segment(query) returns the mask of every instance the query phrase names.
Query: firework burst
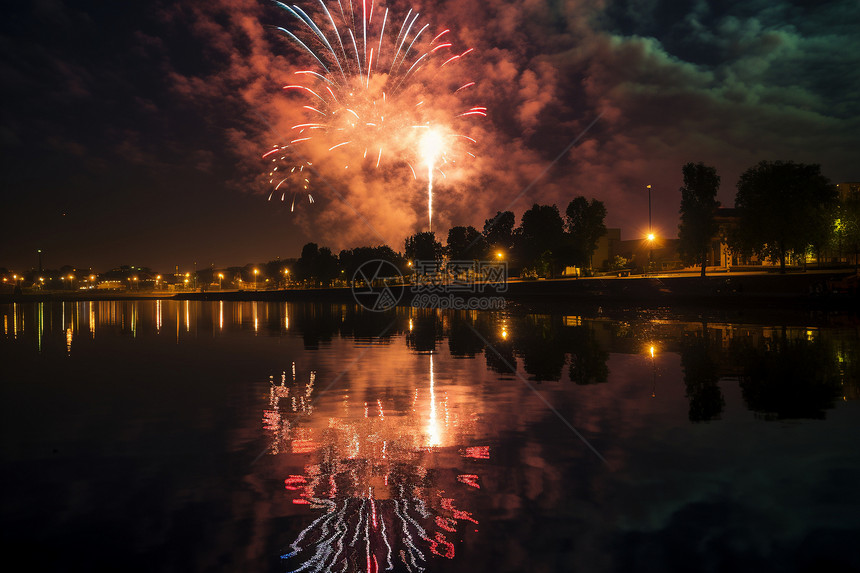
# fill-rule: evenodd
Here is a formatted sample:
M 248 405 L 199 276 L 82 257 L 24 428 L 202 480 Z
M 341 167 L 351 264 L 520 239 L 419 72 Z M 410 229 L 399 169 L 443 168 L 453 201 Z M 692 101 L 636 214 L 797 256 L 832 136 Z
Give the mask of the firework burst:
M 267 200 L 270 201 L 280 195 L 280 201 L 285 202 L 287 195 L 291 195 L 291 213 L 295 210 L 297 195 L 306 194 L 309 203 L 314 203 L 313 196 L 310 191 L 310 178 L 312 174 L 310 168 L 313 164 L 309 161 L 301 161 L 295 164 L 295 159 L 292 155 L 288 146 L 276 145 L 263 155 L 263 159 L 271 162 L 270 169 L 268 173 L 269 184 L 273 186 Z
M 396 19 L 388 7 L 372 0 L 327 2 L 318 0 L 305 8 L 274 1 L 292 20 L 290 26 L 274 28 L 309 58 L 312 67 L 295 71 L 293 80 L 282 88 L 303 110 L 303 121 L 291 126 L 288 142 L 271 150 L 291 159 L 292 166 L 312 159 L 344 169 L 377 169 L 383 166 L 402 166 L 409 169 L 414 179 L 427 168 L 428 220 L 432 229 L 432 198 L 434 172 L 445 176 L 444 168 L 471 154 L 466 147 L 475 140 L 457 131 L 462 122 L 486 114 L 486 107 L 463 105 L 459 98 L 475 85 L 473 81 L 454 86 L 448 70 L 473 50 L 456 51 L 449 39 L 450 29 L 431 30 L 431 26 L 419 21 L 419 13 L 410 9 L 402 20 Z M 272 176 L 273 185 L 281 180 Z

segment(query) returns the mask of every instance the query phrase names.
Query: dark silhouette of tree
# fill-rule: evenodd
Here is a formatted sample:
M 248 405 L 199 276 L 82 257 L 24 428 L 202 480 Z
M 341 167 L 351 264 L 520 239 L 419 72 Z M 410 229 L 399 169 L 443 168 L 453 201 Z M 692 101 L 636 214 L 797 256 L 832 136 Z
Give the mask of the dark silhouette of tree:
M 592 268 L 591 258 L 597 247 L 598 241 L 607 231 L 604 221 L 606 214 L 606 209 L 604 203 L 593 198 L 590 202 L 584 196 L 578 196 L 569 203 L 566 209 L 566 226 L 570 248 L 571 261 L 578 266 Z
M 813 241 L 816 234 L 816 226 L 822 224 L 824 218 L 821 214 L 832 208 L 835 203 L 837 195 L 835 187 L 820 172 L 820 166 L 778 161 L 774 162 L 762 161 L 742 174 L 738 183 L 735 204 L 739 211 L 740 219 L 737 237 L 740 250 L 779 259 L 781 272 L 785 273 L 786 253 L 791 251 L 803 253 Z
M 338 276 L 340 269 L 337 257 L 331 251 L 327 246 L 319 249 L 320 258 L 318 264 L 318 272 L 317 277 L 321 284 L 325 286 L 330 286 L 333 280 Z
M 404 257 L 386 245 L 374 247 L 359 247 L 341 251 L 338 257 L 340 265 L 347 279 L 351 280 L 358 268 L 369 261 L 382 260 L 390 262 L 403 273 L 406 273 L 408 269 Z
M 791 340 L 784 335 L 770 340 L 765 348 L 755 348 L 747 341 L 736 342 L 733 353 L 739 364 L 741 390 L 747 407 L 767 419 L 784 419 L 801 418 L 824 419 L 826 409 L 831 409 L 840 393 L 840 374 L 835 359 L 835 354 L 825 343 L 803 339 Z
M 328 247 L 319 248 L 316 243 L 308 243 L 303 247 L 301 256 L 296 264 L 296 274 L 298 279 L 308 281 L 313 284 L 320 284 L 326 286 L 330 285 L 332 280 L 338 275 L 339 271 L 338 262 L 337 258 L 333 255 Z
M 485 255 L 487 248 L 483 237 L 474 227 L 456 226 L 449 230 L 447 240 L 446 253 L 450 260 L 461 260 L 480 259 Z
M 496 249 L 511 250 L 514 245 L 514 228 L 516 223 L 515 214 L 511 211 L 498 212 L 493 218 L 486 220 L 483 229 L 483 235 L 489 248 Z
M 715 220 L 716 211 L 721 204 L 715 199 L 721 182 L 714 167 L 706 166 L 701 162 L 697 164 L 689 163 L 682 167 L 684 186 L 680 188 L 681 196 L 680 212 L 681 220 L 679 227 L 679 253 L 685 264 L 701 264 L 701 277 L 706 277 L 706 267 L 711 244 L 718 231 L 718 225 Z
M 609 353 L 601 348 L 594 336 L 586 326 L 570 327 L 568 337 L 570 341 L 569 347 L 570 351 L 570 358 L 569 379 L 579 385 L 607 382 L 609 371 L 607 364 Z
M 557 207 L 553 205 L 535 205 L 524 213 L 521 220 L 521 234 L 519 240 L 520 244 L 519 249 L 522 253 L 525 265 L 534 265 L 540 275 L 554 276 L 556 261 L 555 255 L 560 249 L 564 233 L 564 224 Z
M 315 243 L 308 243 L 303 246 L 301 255 L 296 264 L 296 279 L 308 281 L 313 279 L 316 275 L 316 264 L 319 257 L 319 246 Z
M 408 260 L 433 261 L 441 260 L 444 251 L 441 243 L 436 240 L 434 232 L 420 232 L 409 237 L 405 241 L 405 255 Z
M 701 333 L 687 338 L 682 342 L 681 351 L 681 365 L 684 371 L 684 381 L 686 388 L 686 396 L 689 401 L 688 418 L 693 422 L 707 421 L 719 418 L 725 405 L 725 400 L 718 385 L 719 377 L 719 364 L 710 347 L 707 327 L 703 323 Z

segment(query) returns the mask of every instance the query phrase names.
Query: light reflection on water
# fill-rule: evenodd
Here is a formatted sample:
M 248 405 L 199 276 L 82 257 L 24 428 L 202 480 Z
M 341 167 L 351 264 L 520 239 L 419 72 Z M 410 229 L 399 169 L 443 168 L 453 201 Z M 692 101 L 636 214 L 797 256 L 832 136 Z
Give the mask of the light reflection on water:
M 387 314 L 364 313 L 349 305 L 165 301 L 14 304 L 2 306 L 3 458 L 9 477 L 2 522 L 12 541 L 40 554 L 47 570 L 71 561 L 102 569 L 134 555 L 139 569 L 278 571 L 409 571 L 623 571 L 708 570 L 728 562 L 736 570 L 800 570 L 821 565 L 860 567 L 848 544 L 860 530 L 860 461 L 854 439 L 860 426 L 858 326 L 850 321 L 837 328 L 799 320 L 783 324 L 692 321 L 665 315 L 596 316 L 535 314 L 516 309 L 503 313 L 400 310 Z M 584 445 L 533 393 L 533 387 L 589 442 Z M 108 540 L 102 553 L 85 551 L 89 534 Z
M 454 559 L 456 535 L 466 524 L 479 525 L 472 513 L 459 507 L 464 501 L 457 485 L 480 489 L 479 478 L 476 474 L 456 474 L 456 481 L 441 475 L 437 460 L 441 448 L 458 449 L 462 458 L 474 458 L 473 447 L 458 448 L 474 434 L 474 409 L 465 401 L 450 402 L 447 391 L 437 400 L 432 355 L 427 356 L 429 385 L 418 383 L 410 404 L 382 391 L 356 398 L 354 394 L 344 394 L 318 412 L 314 412 L 316 372 L 309 373 L 307 383 L 296 383 L 294 365 L 291 385 L 284 371 L 279 384 L 271 383 L 269 406 L 262 419 L 271 439 L 270 453 L 308 454 L 302 473 L 287 476 L 284 487 L 293 494 L 292 503 L 323 511 L 321 515 L 301 531 L 283 558 L 288 569 L 323 571 L 346 569 L 350 563 L 364 562 L 368 570 L 403 568 L 422 570 L 432 556 Z

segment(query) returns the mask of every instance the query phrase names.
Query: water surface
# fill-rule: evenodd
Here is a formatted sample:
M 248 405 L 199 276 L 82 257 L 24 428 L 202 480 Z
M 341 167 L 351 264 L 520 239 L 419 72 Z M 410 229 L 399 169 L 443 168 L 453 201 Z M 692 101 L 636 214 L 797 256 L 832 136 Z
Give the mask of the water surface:
M 0 305 L 2 382 L 3 544 L 8 556 L 23 555 L 33 570 L 262 571 L 815 571 L 860 569 L 854 544 L 860 529 L 860 457 L 855 441 L 860 427 L 858 328 L 855 320 L 802 317 L 772 322 L 691 320 L 668 312 L 604 315 L 542 314 L 515 307 L 503 312 L 435 312 L 402 308 L 390 313 L 369 313 L 349 305 L 148 301 Z

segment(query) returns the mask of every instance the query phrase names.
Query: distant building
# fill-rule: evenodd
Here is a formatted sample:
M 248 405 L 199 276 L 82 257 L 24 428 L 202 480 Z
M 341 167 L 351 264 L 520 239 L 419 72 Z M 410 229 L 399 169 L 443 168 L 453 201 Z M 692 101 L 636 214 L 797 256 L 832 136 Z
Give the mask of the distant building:
M 617 256 L 624 257 L 633 267 L 646 268 L 650 260 L 656 264 L 658 270 L 672 270 L 681 268 L 682 266 L 678 252 L 678 239 L 671 239 L 658 237 L 653 242 L 649 242 L 646 237 L 629 240 L 621 240 L 621 228 L 610 228 L 599 240 L 595 251 L 592 257 L 592 268 L 597 269 L 609 269 Z
M 678 250 L 680 240 L 658 237 L 651 241 L 644 237 L 636 239 L 620 241 L 618 245 L 618 255 L 628 259 L 634 268 L 647 269 L 652 261 L 658 271 L 676 270 L 683 267 Z
M 618 245 L 621 241 L 621 228 L 610 228 L 598 241 L 596 249 L 591 258 L 591 267 L 597 269 L 608 268 L 611 264 L 618 251 Z
M 729 269 L 732 266 L 739 264 L 738 258 L 730 249 L 728 245 L 728 238 L 734 231 L 737 227 L 739 222 L 739 213 L 737 208 L 718 208 L 714 219 L 718 226 L 718 230 L 716 236 L 712 239 L 708 257 L 707 266 Z

